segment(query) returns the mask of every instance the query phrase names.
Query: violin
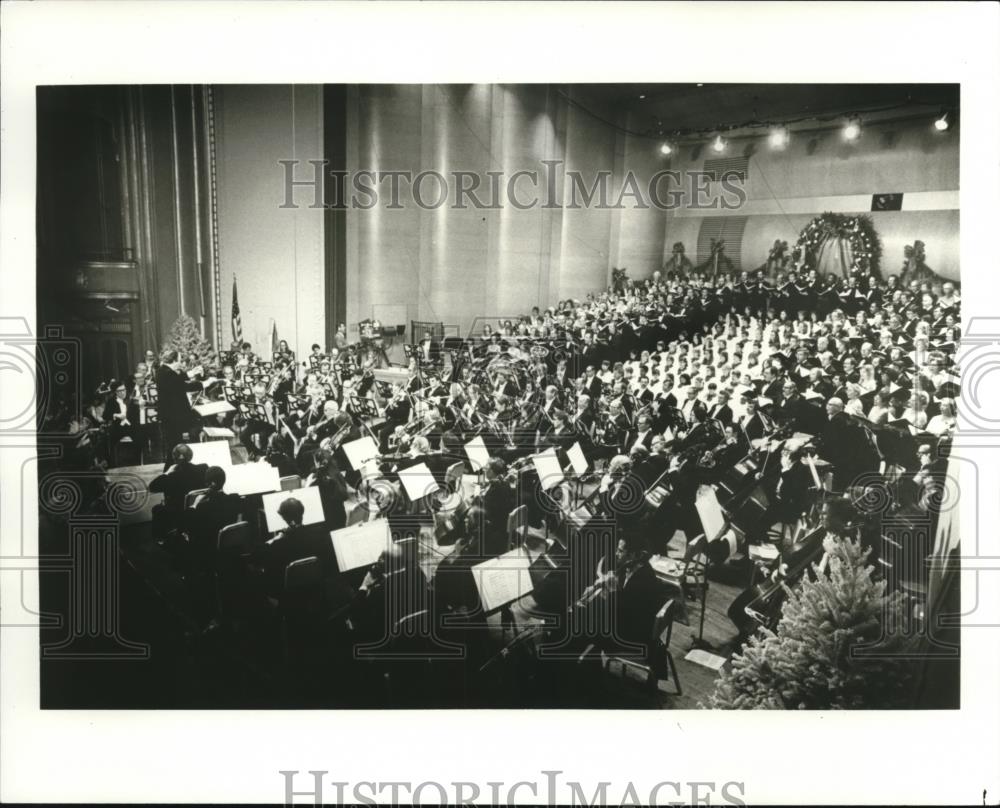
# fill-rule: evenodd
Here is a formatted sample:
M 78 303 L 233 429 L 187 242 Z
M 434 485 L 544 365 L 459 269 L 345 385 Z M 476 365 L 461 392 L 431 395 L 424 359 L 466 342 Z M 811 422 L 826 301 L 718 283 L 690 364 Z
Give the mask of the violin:
M 622 555 L 613 571 L 604 572 L 605 559 L 601 559 L 597 572 L 597 580 L 587 589 L 570 609 L 570 611 L 587 609 L 594 602 L 608 599 L 612 593 L 618 590 L 618 582 L 648 562 L 651 554 L 647 551 L 635 552 Z

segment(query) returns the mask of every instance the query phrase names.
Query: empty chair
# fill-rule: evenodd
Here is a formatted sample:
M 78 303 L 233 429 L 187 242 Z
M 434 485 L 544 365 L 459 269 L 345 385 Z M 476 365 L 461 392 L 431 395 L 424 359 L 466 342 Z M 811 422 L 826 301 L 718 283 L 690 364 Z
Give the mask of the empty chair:
M 253 578 L 248 561 L 253 544 L 253 535 L 249 524 L 245 522 L 238 522 L 220 529 L 218 539 L 218 552 L 216 566 L 216 600 L 219 619 L 230 622 L 250 617 L 260 612 L 264 602 L 255 593 Z
M 292 611 L 311 611 L 322 603 L 324 580 L 322 566 L 318 558 L 313 556 L 295 560 L 288 564 L 285 570 L 284 587 L 282 602 L 283 608 Z
M 218 540 L 218 552 L 220 557 L 245 556 L 249 554 L 253 546 L 253 532 L 248 522 L 242 521 L 224 527 L 219 531 Z
M 288 475 L 290 476 L 281 477 L 280 482 L 281 490 L 286 491 L 295 490 L 301 488 L 301 477 L 298 475 Z

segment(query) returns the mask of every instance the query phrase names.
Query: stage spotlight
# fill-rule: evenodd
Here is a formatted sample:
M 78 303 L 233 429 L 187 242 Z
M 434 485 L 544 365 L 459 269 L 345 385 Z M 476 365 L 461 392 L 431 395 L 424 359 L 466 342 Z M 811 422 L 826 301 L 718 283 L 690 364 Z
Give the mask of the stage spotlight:
M 857 140 L 861 132 L 861 123 L 860 118 L 854 117 L 849 119 L 843 130 L 844 139 L 850 142 Z
M 723 152 L 726 147 L 726 143 L 722 137 L 719 134 L 714 141 L 712 145 L 713 150 L 717 152 Z
M 660 145 L 660 150 L 661 154 L 666 155 L 670 155 L 673 150 L 669 143 L 663 142 L 661 146 Z
M 943 113 L 939 119 L 935 120 L 934 126 L 937 131 L 944 131 L 949 128 L 948 113 Z
M 777 127 L 772 129 L 769 138 L 770 145 L 776 149 L 782 149 L 788 144 L 789 136 L 787 128 L 783 127 Z

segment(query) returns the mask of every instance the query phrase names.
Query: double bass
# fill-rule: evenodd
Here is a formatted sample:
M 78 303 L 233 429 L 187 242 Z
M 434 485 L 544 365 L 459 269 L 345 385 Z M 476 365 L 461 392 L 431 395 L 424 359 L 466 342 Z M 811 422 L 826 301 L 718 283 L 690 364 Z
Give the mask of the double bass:
M 736 597 L 727 610 L 727 615 L 744 636 L 750 636 L 757 628 L 764 627 L 773 631 L 779 622 L 786 593 L 786 587 L 797 583 L 812 564 L 820 559 L 824 551 L 823 544 L 829 532 L 826 527 L 820 527 L 807 534 L 794 546 L 779 555 L 775 573 L 761 582 L 745 590 Z

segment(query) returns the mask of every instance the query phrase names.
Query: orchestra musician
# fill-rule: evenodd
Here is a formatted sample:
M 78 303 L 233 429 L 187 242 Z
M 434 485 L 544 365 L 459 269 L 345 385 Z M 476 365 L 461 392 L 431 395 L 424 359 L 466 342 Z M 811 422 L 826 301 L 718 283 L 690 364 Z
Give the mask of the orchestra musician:
M 139 424 L 139 404 L 133 400 L 129 400 L 127 385 L 122 382 L 115 386 L 112 397 L 104 408 L 103 421 L 110 426 L 109 439 L 112 447 L 126 438 L 129 442 L 137 441 Z
M 379 432 L 379 438 L 380 450 L 384 453 L 389 453 L 389 440 L 398 427 L 402 427 L 409 421 L 412 411 L 411 398 L 403 384 L 398 384 L 393 387 L 393 394 L 386 403 L 381 416 L 386 420 Z
M 577 441 L 578 437 L 569 424 L 569 417 L 566 412 L 560 409 L 555 409 L 551 414 L 551 427 L 542 437 L 540 441 L 540 447 L 554 447 L 565 452 Z
M 625 438 L 625 447 L 629 452 L 636 446 L 641 444 L 647 450 L 651 449 L 654 433 L 652 427 L 652 420 L 650 416 L 645 414 L 639 416 L 633 429 L 628 432 Z
M 571 418 L 573 427 L 580 437 L 589 445 L 594 443 L 596 432 L 595 418 L 591 404 L 592 400 L 588 394 L 582 393 L 577 396 L 576 409 Z
M 760 439 L 771 431 L 770 423 L 766 419 L 758 410 L 758 399 L 751 395 L 746 398 L 743 405 L 744 414 L 738 421 L 739 430 L 747 447 L 751 446 L 753 441 Z
M 791 342 L 792 329 L 755 312 L 737 315 L 718 308 L 729 280 L 716 287 L 688 291 L 679 279 L 664 282 L 676 295 L 647 301 L 653 316 L 635 314 L 641 330 L 626 327 L 611 295 L 583 303 L 568 302 L 543 322 L 560 328 L 545 332 L 546 325 L 521 323 L 509 329 L 548 349 L 547 355 L 531 349 L 532 361 L 507 355 L 491 380 L 483 359 L 475 359 L 443 380 L 437 370 L 422 374 L 419 361 L 411 361 L 406 382 L 393 387 L 387 398 L 384 385 L 352 366 L 348 357 L 324 360 L 315 345 L 301 389 L 288 388 L 295 370 L 275 364 L 270 384 L 253 383 L 264 368 L 245 345 L 223 371 L 225 386 L 241 391 L 249 382 L 252 413 L 281 414 L 283 399 L 298 392 L 286 422 L 298 443 L 293 449 L 273 428 L 282 422 L 259 425 L 250 417 L 240 439 L 285 476 L 296 471 L 321 490 L 326 531 L 342 525 L 352 478 L 360 485 L 360 474 L 348 468 L 342 445 L 361 436 L 369 421 L 349 403 L 358 395 L 375 397 L 385 423 L 379 426 L 380 476 L 390 480 L 408 466 L 425 461 L 437 479 L 449 465 L 441 450 L 456 451 L 476 433 L 487 441 L 492 458 L 484 472 L 485 484 L 470 507 L 480 511 L 469 522 L 477 532 L 459 537 L 452 565 L 469 572 L 474 554 L 492 557 L 507 550 L 506 519 L 517 504 L 510 483 L 525 476 L 510 461 L 551 445 L 566 452 L 576 441 L 593 445 L 599 473 L 608 459 L 597 497 L 601 510 L 617 520 L 625 540 L 603 570 L 624 592 L 651 575 L 643 557 L 647 542 L 678 526 L 692 538 L 702 529 L 695 511 L 694 479 L 714 482 L 746 456 L 761 457 L 760 437 L 782 438 L 775 428 L 816 434 L 815 451 L 834 466 L 836 488 L 841 491 L 857 473 L 873 468 L 864 433 L 838 397 L 826 397 L 827 415 L 799 389 L 824 390 L 837 375 L 844 387 L 857 366 L 850 358 L 878 339 L 876 327 L 856 347 L 835 330 L 829 336 L 814 328 L 798 342 Z M 785 443 L 779 463 L 761 480 L 771 505 L 764 520 L 793 524 L 808 513 L 814 481 L 801 450 Z M 665 509 L 643 518 L 634 512 L 637 497 L 672 469 L 679 469 Z M 478 601 L 466 575 L 446 600 L 449 613 L 475 609 Z M 875 357 L 867 378 L 893 371 L 893 382 L 908 382 L 904 369 Z M 584 374 L 573 374 L 555 351 L 561 345 L 586 358 Z M 777 403 L 773 422 L 752 386 L 758 372 L 763 375 L 764 390 Z M 921 482 L 942 472 L 923 452 L 908 468 L 922 467 Z M 295 539 L 302 513 L 289 505 L 283 537 Z M 925 389 L 928 428 L 933 421 L 934 391 L 947 385 L 943 367 L 937 387 Z M 113 427 L 121 410 L 118 387 L 103 416 Z M 915 392 L 907 387 L 892 416 L 904 419 Z M 770 294 L 748 279 L 740 293 L 746 299 Z M 269 589 L 280 593 L 277 565 L 268 565 Z M 625 345 L 637 349 L 627 372 L 620 362 Z M 341 395 L 337 374 L 345 365 L 351 382 Z M 636 312 L 647 310 L 642 296 L 623 301 Z M 750 395 L 742 402 L 737 386 L 750 382 Z M 609 340 L 593 339 L 605 324 Z M 954 410 L 941 403 L 941 411 L 953 420 Z M 204 537 L 215 530 L 206 517 Z M 656 353 L 645 353 L 656 339 Z M 416 513 L 424 505 L 407 503 Z M 776 349 L 785 357 L 778 367 Z
M 249 413 L 244 427 L 240 433 L 240 440 L 246 448 L 250 457 L 254 460 L 264 454 L 267 440 L 276 431 L 275 420 L 275 414 L 276 410 L 274 401 L 266 396 L 266 387 L 258 382 L 252 389 L 253 398 L 248 409 Z
M 482 488 L 479 499 L 483 509 L 485 520 L 482 545 L 487 557 L 492 557 L 508 551 L 507 520 L 515 505 L 514 493 L 507 479 L 507 466 L 504 460 L 495 457 L 490 459 L 484 471 L 485 484 Z

